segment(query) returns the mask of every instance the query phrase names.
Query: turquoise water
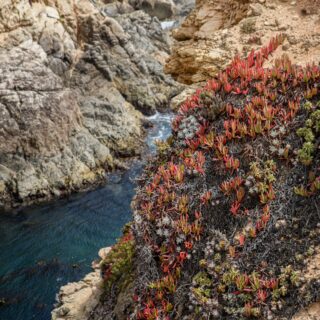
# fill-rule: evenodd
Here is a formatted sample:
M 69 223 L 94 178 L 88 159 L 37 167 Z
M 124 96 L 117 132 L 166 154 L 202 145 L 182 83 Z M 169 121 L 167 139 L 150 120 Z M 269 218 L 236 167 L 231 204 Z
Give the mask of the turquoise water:
M 55 297 L 61 286 L 69 282 L 80 280 L 85 274 L 91 271 L 90 266 L 92 261 L 97 257 L 97 253 L 100 248 L 112 245 L 121 234 L 121 229 L 131 218 L 130 202 L 134 194 L 134 184 L 132 180 L 139 175 L 142 169 L 142 163 L 136 160 L 127 172 L 113 174 L 108 177 L 109 183 L 105 186 L 90 192 L 73 196 L 67 199 L 32 208 L 24 209 L 15 215 L 11 214 L 0 215 L 0 320 L 50 320 L 51 311 L 55 302 Z M 162 139 L 170 135 L 170 115 L 157 115 L 149 118 L 155 125 L 150 131 L 147 138 L 148 154 L 152 153 L 156 150 L 153 144 L 154 139 Z

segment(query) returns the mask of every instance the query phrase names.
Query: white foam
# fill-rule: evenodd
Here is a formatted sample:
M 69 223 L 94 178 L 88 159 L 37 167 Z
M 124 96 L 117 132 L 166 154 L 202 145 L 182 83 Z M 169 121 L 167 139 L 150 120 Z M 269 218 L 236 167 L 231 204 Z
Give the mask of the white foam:
M 170 29 L 174 27 L 176 23 L 176 21 L 162 21 L 161 24 L 162 29 L 165 30 Z

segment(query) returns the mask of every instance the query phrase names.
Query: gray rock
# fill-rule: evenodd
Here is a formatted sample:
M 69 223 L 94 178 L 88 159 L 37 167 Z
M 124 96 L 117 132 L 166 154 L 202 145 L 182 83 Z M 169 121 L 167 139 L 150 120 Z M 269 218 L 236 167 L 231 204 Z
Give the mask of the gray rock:
M 175 14 L 176 10 L 176 6 L 172 0 L 129 0 L 129 3 L 136 9 L 140 9 L 144 11 L 151 16 L 157 17 L 158 19 L 162 20 L 167 19 L 171 17 Z
M 139 154 L 143 142 L 142 113 L 151 114 L 168 106 L 171 98 L 183 88 L 163 73 L 163 64 L 170 51 L 170 38 L 162 29 L 159 20 L 142 11 L 137 11 L 128 3 L 93 4 L 90 0 L 82 0 L 76 4 L 70 0 L 51 0 L 47 6 L 40 2 L 31 6 L 28 0 L 17 1 L 9 0 L 0 9 L 0 195 L 0 201 L 3 206 L 9 207 L 17 203 L 24 205 L 82 189 L 104 180 L 105 170 L 122 163 L 118 160 Z M 113 17 L 105 16 L 111 9 Z

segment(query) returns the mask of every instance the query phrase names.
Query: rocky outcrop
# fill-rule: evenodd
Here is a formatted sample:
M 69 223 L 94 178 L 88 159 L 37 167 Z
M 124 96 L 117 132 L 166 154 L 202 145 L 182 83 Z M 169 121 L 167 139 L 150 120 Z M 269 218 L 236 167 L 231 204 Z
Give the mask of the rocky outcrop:
M 0 182 L 2 186 L 1 199 L 10 203 L 14 196 L 20 199 L 48 197 L 50 193 L 59 195 L 66 187 L 79 188 L 85 182 L 94 182 L 98 176 L 103 177 L 103 170 L 99 170 L 105 163 L 112 164 L 112 158 L 110 150 L 84 128 L 82 117 L 75 92 L 65 87 L 61 78 L 55 74 L 46 64 L 46 54 L 38 44 L 31 40 L 23 42 L 20 46 L 1 51 L 0 55 L 1 85 L 0 93 L 1 127 L 0 141 L 1 151 Z
M 57 296 L 57 304 L 55 308 L 52 312 L 52 320 L 74 319 L 75 320 L 86 320 L 89 318 L 90 314 L 98 304 L 103 291 L 103 282 L 100 275 L 101 271 L 98 262 L 93 262 L 94 271 L 86 275 L 83 279 L 78 282 L 73 283 L 69 283 L 61 288 Z M 102 248 L 99 252 L 99 257 L 104 260 L 111 249 L 112 248 L 107 247 L 108 248 Z
M 99 270 L 93 272 L 86 275 L 84 279 L 76 283 L 70 283 L 60 288 L 60 291 L 58 295 L 58 298 L 60 306 L 53 310 L 52 315 L 53 320 L 71 319 L 78 320 L 86 320 L 90 315 L 90 313 L 99 302 L 100 297 L 103 291 L 102 288 L 102 282 Z
M 173 52 L 166 64 L 165 71 L 179 81 L 187 84 L 201 82 L 215 75 L 230 62 L 235 54 L 245 55 L 253 48 L 255 49 L 265 43 L 276 34 L 283 33 L 287 35 L 287 39 L 274 57 L 278 57 L 284 53 L 288 54 L 292 61 L 303 65 L 308 61 L 317 61 L 320 45 L 320 38 L 319 3 L 315 1 L 305 1 L 243 0 L 198 0 L 195 8 L 179 28 L 173 32 L 173 37 L 177 40 L 173 48 Z
M 143 135 L 142 123 L 144 114 L 151 114 L 166 107 L 169 100 L 178 93 L 181 87 L 162 73 L 162 65 L 170 51 L 170 39 L 162 29 L 159 19 L 137 9 L 142 6 L 134 6 L 127 2 L 106 4 L 98 1 L 80 0 L 19 1 L 7 0 L 1 5 L 0 14 L 0 153 L 0 207 L 27 204 L 82 189 L 104 179 L 106 169 L 121 165 L 121 160 L 139 154 Z

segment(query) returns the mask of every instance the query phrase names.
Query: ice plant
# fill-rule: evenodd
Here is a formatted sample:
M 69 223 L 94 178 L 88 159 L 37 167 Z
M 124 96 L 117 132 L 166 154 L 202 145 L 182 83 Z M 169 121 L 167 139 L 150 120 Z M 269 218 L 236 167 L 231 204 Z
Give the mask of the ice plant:
M 204 204 L 208 204 L 208 203 L 210 200 L 212 195 L 211 191 L 206 191 L 201 197 L 201 202 Z
M 230 209 L 230 211 L 232 214 L 232 215 L 236 216 L 238 213 L 240 207 L 240 203 L 237 201 L 235 201 L 232 205 Z
M 260 302 L 263 303 L 266 301 L 267 297 L 268 296 L 266 291 L 265 290 L 261 290 L 261 289 L 257 291 L 257 297 Z
M 246 237 L 245 236 L 242 232 L 239 236 L 239 245 L 242 246 L 244 245 Z
M 223 88 L 226 93 L 230 93 L 232 90 L 232 85 L 227 82 L 227 83 L 224 84 Z
M 231 238 L 229 245 L 216 243 L 212 248 L 211 261 L 202 265 L 210 268 L 210 277 L 217 276 L 212 283 L 219 284 L 219 290 L 196 289 L 206 295 L 202 302 L 209 301 L 213 307 L 216 303 L 212 297 L 212 292 L 219 294 L 219 302 L 230 293 L 242 300 L 241 311 L 236 317 L 257 317 L 264 314 L 260 311 L 271 302 L 269 297 L 277 297 L 282 283 L 275 278 L 268 279 L 267 265 L 257 267 L 259 271 L 247 275 L 239 270 L 232 270 L 230 284 L 221 283 L 223 278 L 230 276 L 229 271 L 223 269 L 229 265 L 236 265 L 235 260 L 242 259 L 251 243 L 268 231 L 268 225 L 272 220 L 272 203 L 277 196 L 278 187 L 275 183 L 278 172 L 271 162 L 259 160 L 252 166 L 247 159 L 258 154 L 258 159 L 266 159 L 269 153 L 261 154 L 258 149 L 268 143 L 274 133 L 283 150 L 277 159 L 282 163 L 291 164 L 291 149 L 281 145 L 285 135 L 278 127 L 289 126 L 305 112 L 301 108 L 305 98 L 313 99 L 319 95 L 318 84 L 320 76 L 319 66 L 311 65 L 305 68 L 292 65 L 288 58 L 276 59 L 274 67 L 264 69 L 263 63 L 284 39 L 281 35 L 271 40 L 269 44 L 258 51 L 251 51 L 246 60 L 237 55 L 228 67 L 183 103 L 172 125 L 173 133 L 167 158 L 157 158 L 155 164 L 151 164 L 145 175 L 145 186 L 140 185 L 136 202 L 137 214 L 141 216 L 138 229 L 143 240 L 151 251 L 155 265 L 159 266 L 157 279 L 146 288 L 139 291 L 139 299 L 136 299 L 136 314 L 138 319 L 171 319 L 171 312 L 176 317 L 175 295 L 181 276 L 188 266 L 186 262 L 197 249 L 199 240 L 208 237 L 207 221 L 218 220 L 220 211 L 227 206 L 237 222 L 236 238 Z M 296 188 L 296 194 L 311 197 L 320 190 L 320 180 L 316 172 L 313 179 Z M 300 153 L 300 159 L 310 166 L 315 152 L 310 155 L 305 152 L 313 148 L 308 144 Z M 219 181 L 218 188 L 212 185 L 212 180 Z M 244 144 L 249 144 L 254 150 L 244 148 Z M 187 135 L 181 134 L 182 130 L 192 133 Z

